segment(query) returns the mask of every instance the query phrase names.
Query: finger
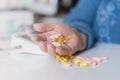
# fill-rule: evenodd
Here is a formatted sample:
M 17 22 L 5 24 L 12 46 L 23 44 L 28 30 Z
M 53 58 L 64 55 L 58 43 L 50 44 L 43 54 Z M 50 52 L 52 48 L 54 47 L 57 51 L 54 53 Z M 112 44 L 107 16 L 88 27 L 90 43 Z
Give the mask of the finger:
M 43 41 L 47 41 L 47 40 L 50 35 L 49 33 L 41 33 L 43 34 L 39 34 L 33 35 L 31 36 L 31 40 L 35 42 Z
M 32 35 L 31 38 L 31 40 L 35 42 L 39 42 L 40 41 L 45 39 L 41 36 L 39 35 Z
M 47 49 L 48 53 L 49 53 L 53 56 L 57 55 L 56 54 L 55 48 L 52 44 L 48 43 L 47 44 Z
M 39 44 L 40 49 L 44 52 L 47 52 L 47 43 L 44 41 L 40 41 Z
M 44 41 L 46 40 L 46 36 L 43 34 L 39 34 L 37 35 L 33 35 L 31 36 L 31 40 L 35 42 Z
M 69 47 L 65 44 L 61 45 L 63 46 L 57 47 L 56 48 L 56 52 L 60 55 L 71 55 L 71 51 L 70 47 Z
M 54 30 L 54 25 L 51 23 L 37 23 L 39 24 L 34 24 L 34 29 L 39 32 L 46 32 Z

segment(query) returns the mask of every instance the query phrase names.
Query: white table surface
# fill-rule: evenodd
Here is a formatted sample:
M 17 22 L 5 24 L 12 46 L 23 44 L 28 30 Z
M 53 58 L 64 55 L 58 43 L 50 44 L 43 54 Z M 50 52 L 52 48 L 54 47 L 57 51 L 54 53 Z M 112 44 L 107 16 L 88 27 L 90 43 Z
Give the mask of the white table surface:
M 10 53 L 8 52 L 0 52 L 0 80 L 120 80 L 120 45 L 104 44 L 98 44 L 93 48 L 82 53 L 81 56 L 86 56 L 90 57 L 97 56 L 97 57 L 102 56 L 106 56 L 110 59 L 108 61 L 103 63 L 95 68 L 90 67 L 90 68 L 87 69 L 83 68 L 79 68 L 74 66 L 70 68 L 66 68 L 62 65 L 57 62 L 56 62 L 54 58 L 49 56 L 44 56 L 32 55 L 24 54 L 10 55 Z

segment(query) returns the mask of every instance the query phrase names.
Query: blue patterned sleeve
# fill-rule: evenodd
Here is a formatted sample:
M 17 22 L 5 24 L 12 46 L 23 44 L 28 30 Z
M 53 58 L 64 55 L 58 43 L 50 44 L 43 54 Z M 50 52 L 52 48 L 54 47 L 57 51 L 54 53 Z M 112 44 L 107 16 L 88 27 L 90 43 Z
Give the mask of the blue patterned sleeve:
M 71 27 L 75 28 L 80 31 L 87 35 L 88 39 L 87 37 L 87 45 L 86 49 L 90 48 L 92 45 L 94 41 L 94 34 L 92 29 L 93 27 L 94 17 L 95 19 L 97 9 L 99 4 L 101 0 L 79 0 L 77 5 L 73 8 L 69 14 L 65 17 L 64 22 L 66 24 L 70 26 Z

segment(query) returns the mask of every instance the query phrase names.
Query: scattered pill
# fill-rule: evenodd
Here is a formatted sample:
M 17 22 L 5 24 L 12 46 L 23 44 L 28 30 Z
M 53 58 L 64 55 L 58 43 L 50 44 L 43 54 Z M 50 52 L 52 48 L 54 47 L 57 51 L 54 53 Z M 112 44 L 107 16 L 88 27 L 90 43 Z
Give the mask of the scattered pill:
M 101 63 L 101 59 L 105 59 L 105 60 L 108 58 L 104 57 L 105 58 L 101 57 L 94 57 L 90 59 L 91 58 L 78 56 L 77 57 L 71 56 L 64 56 L 56 55 L 56 60 L 58 60 L 61 64 L 65 64 L 64 65 L 69 67 L 71 65 L 75 64 L 76 66 L 83 67 L 88 67 L 92 66 L 95 67 L 99 64 Z
M 100 59 L 103 61 L 105 61 L 109 58 L 105 57 L 100 57 Z
M 85 62 L 81 62 L 80 67 L 89 67 L 91 65 L 89 63 Z
M 79 59 L 75 59 L 74 62 L 74 64 L 78 65 L 79 67 L 82 61 Z
M 101 61 L 101 59 L 97 57 L 93 57 L 92 60 L 97 61 L 95 62 L 100 63 Z
M 68 68 L 72 66 L 72 64 L 70 63 L 64 63 L 64 66 Z
M 56 55 L 56 60 L 67 67 L 71 67 L 73 64 L 80 67 L 88 67 L 93 66 L 94 67 L 101 63 L 103 61 L 107 60 L 107 57 L 97 57 L 87 58 L 89 57 L 75 56 L 77 57 L 70 55 L 63 56 L 61 55 Z M 61 45 L 66 43 L 69 39 L 69 38 L 70 37 L 59 34 L 54 35 L 50 36 L 51 41 L 54 46 L 61 46 Z
M 98 66 L 97 65 L 96 61 L 95 63 L 94 61 L 91 65 L 94 67 Z

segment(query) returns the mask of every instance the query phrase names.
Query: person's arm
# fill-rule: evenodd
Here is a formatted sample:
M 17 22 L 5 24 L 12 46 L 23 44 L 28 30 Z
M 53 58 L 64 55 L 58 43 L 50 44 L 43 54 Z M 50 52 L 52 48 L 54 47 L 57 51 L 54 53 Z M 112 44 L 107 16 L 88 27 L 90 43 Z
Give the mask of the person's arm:
M 69 26 L 74 28 L 82 32 L 87 35 L 87 44 L 86 49 L 90 48 L 92 45 L 94 41 L 94 33 L 92 29 L 93 29 L 93 25 L 97 10 L 98 7 L 100 2 L 102 1 L 100 0 L 79 0 L 78 3 L 75 8 L 74 7 L 71 11 L 66 17 L 64 21 L 65 24 L 69 25 Z

